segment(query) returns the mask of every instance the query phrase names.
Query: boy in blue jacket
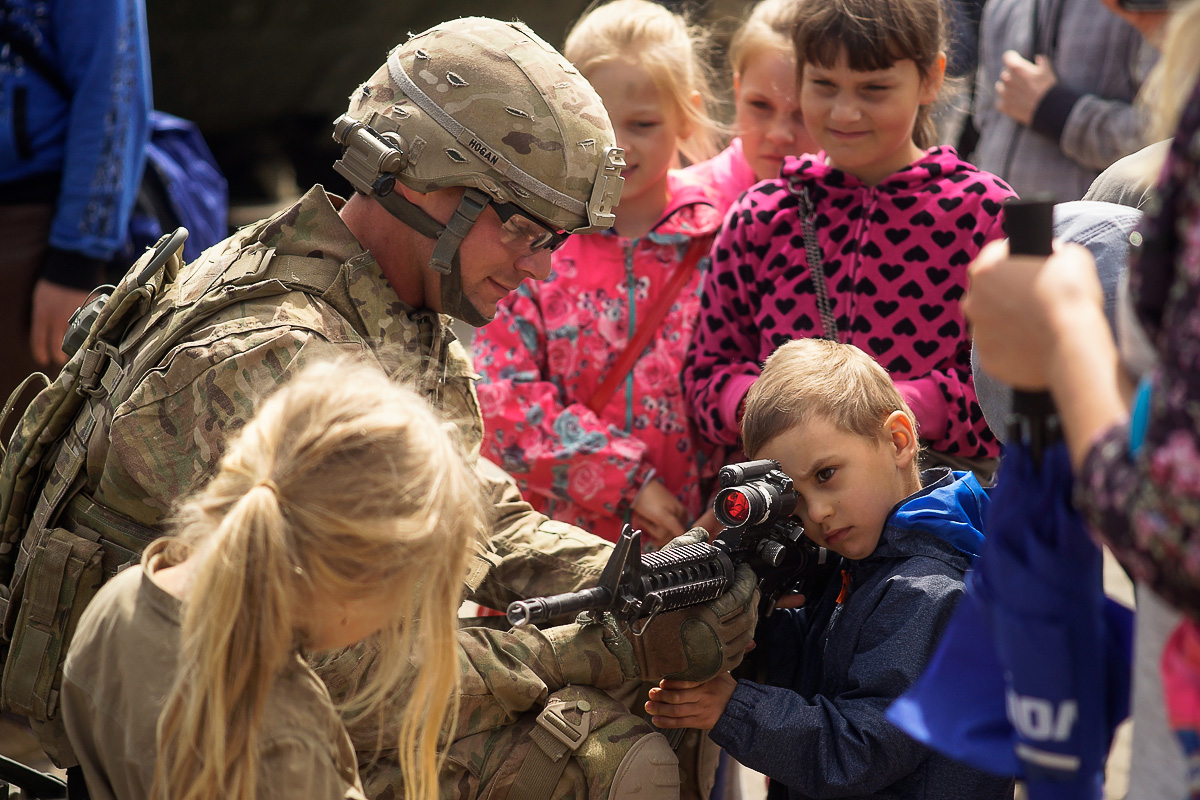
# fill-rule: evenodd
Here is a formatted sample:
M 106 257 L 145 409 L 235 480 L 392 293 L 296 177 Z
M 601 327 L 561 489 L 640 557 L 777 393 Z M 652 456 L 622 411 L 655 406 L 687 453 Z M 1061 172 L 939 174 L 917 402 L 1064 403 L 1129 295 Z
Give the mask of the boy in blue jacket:
M 796 512 L 810 540 L 845 557 L 841 577 L 801 608 L 779 608 L 759 626 L 757 642 L 765 650 L 766 683 L 736 680 L 728 672 L 703 683 L 665 681 L 651 692 L 646 708 L 659 728 L 699 727 L 743 764 L 770 777 L 769 800 L 842 797 L 1011 799 L 1012 779 L 994 777 L 952 761 L 914 741 L 884 718 L 885 710 L 923 671 L 964 590 L 963 575 L 982 546 L 981 520 L 988 500 L 973 475 L 941 469 L 918 473 L 919 445 L 914 417 L 883 368 L 857 347 L 816 338 L 786 343 L 770 356 L 747 398 L 743 422 L 744 449 L 751 459 L 775 459 L 793 480 L 798 498 Z

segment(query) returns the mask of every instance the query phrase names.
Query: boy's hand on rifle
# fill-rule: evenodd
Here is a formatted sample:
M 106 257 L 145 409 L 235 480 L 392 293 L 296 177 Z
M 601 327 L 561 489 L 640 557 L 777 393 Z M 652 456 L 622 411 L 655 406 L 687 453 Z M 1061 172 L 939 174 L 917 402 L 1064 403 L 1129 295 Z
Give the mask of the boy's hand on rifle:
M 716 724 L 728 704 L 737 684 L 736 680 L 726 671 L 707 681 L 700 682 L 673 680 L 662 680 L 658 688 L 651 688 L 645 709 L 652 717 L 651 722 L 661 729 L 678 728 L 692 728 L 710 731 Z
M 702 681 L 732 669 L 739 664 L 753 636 L 757 619 L 758 594 L 756 575 L 747 564 L 737 566 L 733 587 L 722 596 L 708 603 L 661 614 L 655 617 L 642 635 L 628 634 L 643 680 L 656 681 L 664 677 L 681 680 Z

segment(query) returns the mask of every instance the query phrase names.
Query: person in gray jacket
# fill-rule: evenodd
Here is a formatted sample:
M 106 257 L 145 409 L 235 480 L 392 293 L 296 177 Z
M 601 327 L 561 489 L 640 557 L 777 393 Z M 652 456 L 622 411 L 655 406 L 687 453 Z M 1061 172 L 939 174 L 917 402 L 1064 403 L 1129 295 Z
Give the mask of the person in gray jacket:
M 1118 159 L 1147 145 L 1140 116 L 1132 102 L 1157 55 L 1137 29 L 1102 6 L 1098 0 L 991 0 L 985 6 L 979 35 L 979 64 L 975 91 L 974 122 L 980 137 L 971 161 L 1008 182 L 1023 197 L 1046 192 L 1059 201 L 1080 200 L 1099 173 Z
M 790 341 L 772 353 L 748 396 L 743 423 L 744 450 L 750 457 L 775 459 L 793 481 L 798 498 L 795 512 L 812 542 L 842 556 L 842 572 L 801 608 L 778 608 L 759 626 L 756 638 L 765 680 L 736 679 L 727 672 L 706 682 L 664 681 L 651 692 L 646 708 L 658 728 L 699 727 L 742 764 L 770 777 L 769 800 L 825 797 L 1011 800 L 1014 781 L 989 775 L 930 751 L 885 719 L 886 708 L 922 674 L 964 590 L 964 574 L 983 545 L 981 522 L 988 499 L 972 473 L 935 469 L 918 475 L 915 421 L 885 370 L 855 346 L 819 339 Z

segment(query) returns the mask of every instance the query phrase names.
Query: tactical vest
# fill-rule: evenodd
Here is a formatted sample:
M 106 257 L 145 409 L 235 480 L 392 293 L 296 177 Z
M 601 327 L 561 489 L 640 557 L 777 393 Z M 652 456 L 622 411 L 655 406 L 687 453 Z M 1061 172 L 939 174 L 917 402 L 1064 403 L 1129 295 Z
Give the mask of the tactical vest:
M 135 391 L 141 381 L 189 334 L 213 315 L 234 303 L 300 291 L 326 302 L 365 338 L 364 326 L 349 297 L 346 266 L 332 259 L 277 254 L 259 241 L 246 246 L 230 264 L 215 259 L 210 269 L 187 272 L 185 281 L 177 281 L 183 267 L 181 252 L 187 232 L 181 229 L 163 238 L 134 265 L 108 297 L 63 370 L 25 409 L 0 466 L 0 651 L 4 664 L 0 687 L 0 707 L 29 717 L 46 753 L 61 767 L 75 762 L 66 739 L 58 704 L 63 662 L 82 611 L 102 584 L 122 568 L 138 561 L 144 546 L 163 533 L 98 504 L 89 496 L 85 463 L 107 452 L 112 411 Z

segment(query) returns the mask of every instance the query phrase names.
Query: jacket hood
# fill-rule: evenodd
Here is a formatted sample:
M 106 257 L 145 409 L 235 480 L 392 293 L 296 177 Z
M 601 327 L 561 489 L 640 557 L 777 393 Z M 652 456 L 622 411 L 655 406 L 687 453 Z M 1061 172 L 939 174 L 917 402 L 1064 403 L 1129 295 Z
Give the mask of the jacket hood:
M 954 472 L 944 468 L 925 472 L 922 476 L 925 487 L 904 500 L 893 509 L 886 522 L 879 545 L 868 559 L 906 557 L 917 555 L 930 556 L 965 568 L 981 553 L 983 544 L 983 520 L 989 504 L 989 498 L 973 474 L 969 472 Z
M 720 193 L 714 186 L 701 181 L 681 170 L 671 170 L 668 175 L 669 199 L 661 219 L 653 231 L 661 234 L 684 233 L 693 236 L 713 233 L 720 227 L 723 216 Z
M 917 190 L 950 174 L 977 171 L 973 166 L 962 161 L 952 146 L 940 146 L 929 149 L 923 157 L 892 174 L 877 185 L 875 189 L 892 192 Z M 785 182 L 794 179 L 805 183 L 814 182 L 826 188 L 842 187 L 849 190 L 861 190 L 869 188 L 856 177 L 842 170 L 829 166 L 826 162 L 826 153 L 822 151 L 818 153 L 786 158 L 780 176 Z

